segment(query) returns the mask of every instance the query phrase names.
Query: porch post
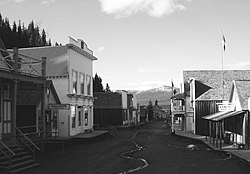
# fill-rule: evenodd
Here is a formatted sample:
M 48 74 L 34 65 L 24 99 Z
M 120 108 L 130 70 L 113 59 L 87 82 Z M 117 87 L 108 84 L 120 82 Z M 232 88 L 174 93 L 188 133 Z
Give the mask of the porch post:
M 215 122 L 215 132 L 216 130 L 215 134 L 216 146 L 217 148 L 218 146 L 218 134 L 219 136 L 218 129 L 218 122 Z
M 220 141 L 220 150 L 222 147 L 222 121 L 220 121 L 219 124 L 219 129 L 220 135 L 219 133 Z
M 212 122 L 213 132 L 213 145 L 215 145 L 215 137 L 216 133 L 214 132 L 216 132 L 215 129 L 215 124 L 216 123 Z
M 45 139 L 45 132 L 46 134 L 45 130 L 46 131 L 45 127 L 46 129 L 45 124 L 45 103 L 46 87 L 46 57 L 42 57 L 42 75 L 45 81 L 43 82 L 42 87 L 41 102 L 41 112 L 42 126 L 42 130 L 43 134 L 42 138 Z
M 13 96 L 12 111 L 12 119 L 11 117 L 12 122 L 11 127 L 12 137 L 16 137 L 16 113 L 17 97 L 17 86 L 18 82 L 15 78 L 13 81 L 14 82 L 13 91 Z
M 212 132 L 212 123 L 209 119 L 209 139 L 211 145 Z
M 15 142 L 16 136 L 16 113 L 17 97 L 17 85 L 18 83 L 17 79 L 14 79 L 13 82 L 13 97 L 12 106 L 11 123 L 11 135 L 13 138 Z M 13 65 L 14 69 L 14 73 L 16 74 L 17 73 L 18 65 L 18 49 L 19 48 L 15 47 L 13 49 L 14 55 L 13 53 L 14 67 Z

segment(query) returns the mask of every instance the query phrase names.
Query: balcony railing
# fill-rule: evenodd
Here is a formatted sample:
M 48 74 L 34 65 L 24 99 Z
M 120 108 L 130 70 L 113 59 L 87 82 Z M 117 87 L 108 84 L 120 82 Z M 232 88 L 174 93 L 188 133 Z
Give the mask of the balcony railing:
M 14 72 L 25 75 L 37 77 L 43 77 L 45 73 L 45 58 L 39 59 L 31 57 L 24 55 L 18 53 L 18 49 L 14 47 L 13 51 L 6 50 L 4 49 L 0 49 L 0 68 L 3 70 L 7 71 Z
M 185 106 L 174 106 L 173 108 L 173 112 L 185 112 Z

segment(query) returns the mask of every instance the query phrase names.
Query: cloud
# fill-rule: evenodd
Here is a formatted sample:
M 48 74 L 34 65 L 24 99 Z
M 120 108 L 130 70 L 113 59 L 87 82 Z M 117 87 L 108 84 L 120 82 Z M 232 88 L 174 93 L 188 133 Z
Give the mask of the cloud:
M 101 47 L 100 47 L 96 50 L 99 52 L 101 52 L 105 50 L 105 47 L 103 46 Z
M 45 5 L 48 4 L 55 2 L 55 0 L 45 0 L 40 3 Z
M 26 0 L 7 0 L 9 1 L 17 3 L 21 3 L 25 1 Z
M 186 8 L 185 6 L 176 3 L 176 0 L 99 0 L 99 1 L 101 5 L 102 11 L 108 14 L 113 14 L 117 17 L 115 18 L 127 17 L 140 12 L 144 12 L 153 17 L 160 17 L 165 15 L 169 15 L 177 10 L 185 10 Z
M 235 64 L 231 64 L 227 65 L 226 66 L 227 69 L 240 70 L 250 69 L 250 62 L 239 62 Z

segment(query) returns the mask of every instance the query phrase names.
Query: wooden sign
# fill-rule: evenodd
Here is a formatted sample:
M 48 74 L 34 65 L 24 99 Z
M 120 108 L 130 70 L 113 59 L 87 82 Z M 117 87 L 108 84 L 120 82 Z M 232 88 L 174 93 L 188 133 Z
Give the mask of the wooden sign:
M 49 109 L 58 110 L 69 110 L 70 108 L 70 104 L 49 104 Z
M 235 106 L 229 103 L 220 103 L 222 104 L 218 104 L 218 110 L 221 111 L 234 111 L 235 110 Z

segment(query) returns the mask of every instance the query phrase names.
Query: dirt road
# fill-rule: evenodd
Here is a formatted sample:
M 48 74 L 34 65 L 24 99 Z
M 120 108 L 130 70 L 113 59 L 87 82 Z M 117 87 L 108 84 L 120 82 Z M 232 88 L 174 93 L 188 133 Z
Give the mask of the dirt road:
M 121 174 L 130 173 L 153 174 L 196 174 L 194 173 L 201 174 L 215 173 L 222 174 L 240 174 L 249 174 L 250 170 L 250 167 L 235 158 L 231 158 L 226 155 L 222 156 L 215 152 L 207 148 L 204 144 L 188 139 L 169 134 L 169 131 L 163 121 L 154 121 L 139 129 L 119 130 L 116 138 L 109 137 L 101 138 L 95 141 L 87 143 L 80 143 L 74 144 L 66 148 L 64 152 L 57 150 L 46 155 L 46 157 L 41 164 L 41 166 L 21 173 L 24 174 L 105 174 Z M 193 144 L 197 147 L 194 151 L 186 148 L 189 144 Z

